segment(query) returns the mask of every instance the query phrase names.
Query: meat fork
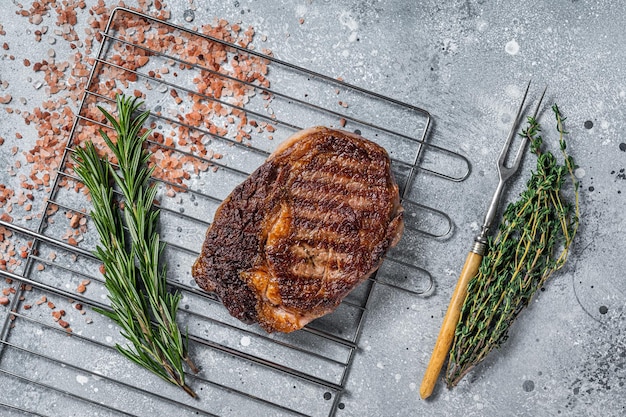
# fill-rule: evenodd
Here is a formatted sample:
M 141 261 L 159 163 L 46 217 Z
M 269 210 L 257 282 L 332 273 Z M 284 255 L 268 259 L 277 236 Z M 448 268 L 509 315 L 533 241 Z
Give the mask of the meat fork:
M 509 134 L 497 162 L 499 181 L 491 202 L 488 209 L 479 235 L 475 238 L 462 270 L 443 321 L 438 337 L 420 387 L 420 395 L 423 400 L 431 395 L 445 360 L 450 350 L 453 341 L 455 330 L 459 320 L 461 308 L 465 300 L 469 281 L 476 275 L 487 248 L 488 237 L 496 214 L 505 183 L 519 168 L 528 140 L 524 137 L 511 166 L 506 166 L 506 159 L 518 126 L 521 121 L 523 108 L 530 86 L 529 81 Z M 534 111 L 533 118 L 536 118 L 546 91 L 547 87 L 545 88 Z

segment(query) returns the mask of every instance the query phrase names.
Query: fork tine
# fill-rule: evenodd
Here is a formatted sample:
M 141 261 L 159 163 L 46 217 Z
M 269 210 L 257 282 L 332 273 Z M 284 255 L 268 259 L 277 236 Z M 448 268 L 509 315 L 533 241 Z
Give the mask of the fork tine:
M 508 136 L 502 149 L 498 161 L 498 166 L 504 167 L 505 160 L 508 153 L 509 147 L 511 146 L 512 140 L 515 136 L 517 127 L 520 121 L 520 119 L 529 90 L 531 83 L 529 79 L 526 89 L 510 130 Z
M 514 172 L 519 167 L 523 154 L 523 152 L 526 146 L 528 139 L 527 137 L 524 137 L 516 155 L 515 160 L 511 168 Z M 537 115 L 544 97 L 547 90 L 547 85 L 544 89 L 542 94 L 535 108 L 532 118 L 536 118 Z
M 547 85 L 546 85 L 540 98 L 535 109 L 534 113 L 532 117 L 535 118 L 536 118 L 537 115 L 544 97 L 547 90 Z

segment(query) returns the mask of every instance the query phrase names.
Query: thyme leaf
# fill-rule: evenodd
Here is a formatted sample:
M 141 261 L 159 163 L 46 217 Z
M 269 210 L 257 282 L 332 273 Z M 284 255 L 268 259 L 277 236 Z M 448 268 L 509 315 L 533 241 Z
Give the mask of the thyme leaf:
M 556 129 L 559 135 L 559 147 L 563 161 L 559 162 L 552 153 L 544 149 L 540 125 L 536 119 L 528 117 L 528 126 L 520 133 L 530 141 L 530 151 L 537 156 L 536 172 L 533 172 L 518 200 L 506 207 L 496 236 L 488 241 L 487 255 L 483 259 L 477 275 L 470 282 L 449 356 L 446 377 L 448 387 L 453 387 L 494 349 L 506 341 L 509 328 L 520 313 L 529 303 L 536 291 L 542 287 L 548 278 L 565 264 L 572 243 L 577 231 L 580 217 L 578 192 L 579 184 L 574 176 L 575 164 L 573 158 L 566 152 L 564 119 L 556 103 L 552 108 L 556 121 Z M 573 192 L 566 193 L 563 187 L 566 181 L 572 185 Z

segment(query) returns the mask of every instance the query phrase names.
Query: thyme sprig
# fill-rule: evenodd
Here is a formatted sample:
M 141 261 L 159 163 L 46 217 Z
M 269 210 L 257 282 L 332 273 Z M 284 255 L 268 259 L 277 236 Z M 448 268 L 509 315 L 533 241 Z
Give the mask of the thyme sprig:
M 551 108 L 556 118 L 556 129 L 559 134 L 559 146 L 563 159 L 561 164 L 551 152 L 543 149 L 540 125 L 536 119 L 528 117 L 528 127 L 520 134 L 529 140 L 531 152 L 537 156 L 537 165 L 518 201 L 508 205 L 504 212 L 497 235 L 489 240 L 487 254 L 483 259 L 477 275 L 468 285 L 468 292 L 455 333 L 455 337 L 449 357 L 446 378 L 449 387 L 453 387 L 492 350 L 506 341 L 509 329 L 515 319 L 551 275 L 565 264 L 573 240 L 578 229 L 579 215 L 578 183 L 574 175 L 575 165 L 573 158 L 567 154 L 564 124 L 565 119 L 556 104 Z M 568 179 L 573 187 L 573 195 L 567 195 L 562 188 Z
M 176 316 L 181 294 L 168 292 L 166 281 L 166 268 L 159 260 L 164 246 L 157 233 L 159 210 L 152 208 L 157 192 L 156 184 L 148 182 L 154 169 L 148 167 L 149 153 L 143 146 L 151 131 L 141 133 L 142 127 L 149 115 L 147 111 L 134 116 L 142 104 L 135 99 L 118 95 L 116 99 L 118 119 L 102 108 L 98 107 L 115 130 L 117 138 L 115 142 L 101 129 L 102 138 L 117 160 L 118 169 L 106 158 L 101 157 L 92 142 L 76 148 L 74 158 L 76 165 L 74 169 L 90 192 L 93 208 L 91 215 L 100 237 L 100 242 L 95 251 L 95 255 L 104 265 L 105 285 L 109 292 L 111 310 L 97 310 L 115 322 L 121 327 L 121 333 L 130 343 L 126 346 L 116 345 L 117 350 L 132 361 L 140 365 L 167 381 L 180 387 L 194 398 L 196 393 L 186 384 L 183 363 L 187 363 L 193 372 L 198 372 L 188 356 L 186 335 L 182 334 L 176 322 Z M 116 201 L 113 184 L 118 187 L 123 197 L 123 202 Z

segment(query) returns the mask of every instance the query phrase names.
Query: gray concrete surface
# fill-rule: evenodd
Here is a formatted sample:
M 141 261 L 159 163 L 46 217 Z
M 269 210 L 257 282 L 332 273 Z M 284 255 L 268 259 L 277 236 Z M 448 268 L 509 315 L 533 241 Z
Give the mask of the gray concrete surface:
M 626 74 L 626 9 L 620 3 L 603 0 L 539 1 L 460 1 L 324 0 L 167 1 L 172 22 L 190 27 L 218 18 L 253 26 L 276 57 L 428 110 L 434 119 L 427 141 L 459 152 L 471 161 L 471 176 L 457 184 L 426 176 L 420 177 L 412 193 L 420 202 L 448 213 L 455 226 L 445 239 L 418 238 L 413 242 L 417 263 L 431 272 L 436 288 L 426 296 L 418 297 L 379 285 L 374 291 L 359 346 L 336 416 L 593 416 L 614 417 L 626 415 L 626 271 L 625 242 L 626 154 Z M 510 339 L 451 391 L 440 383 L 430 401 L 419 400 L 419 384 L 457 276 L 497 181 L 495 161 L 527 81 L 532 80 L 531 99 L 536 100 L 543 86 L 548 85 L 547 99 L 540 116 L 547 141 L 556 140 L 548 103 L 558 103 L 567 120 L 570 150 L 579 165 L 581 226 L 566 268 L 555 275 L 511 329 Z M 48 99 L 45 88 L 36 88 L 41 77 L 23 64 L 24 58 L 36 63 L 54 49 L 56 62 L 69 61 L 74 51 L 55 31 L 55 13 L 51 11 L 43 23 L 35 26 L 19 15 L 17 1 L 4 1 L 0 22 L 6 34 L 0 36 L 0 45 L 6 42 L 10 48 L 0 52 L 0 97 L 11 94 L 11 103 L 0 106 L 0 182 L 19 189 L 19 180 L 5 168 L 13 164 L 12 148 L 28 149 L 37 139 L 34 128 L 25 124 L 22 116 L 4 111 L 6 107 L 27 111 Z M 88 9 L 97 2 L 86 0 L 87 9 L 79 13 L 76 31 L 81 39 L 89 19 Z M 527 157 L 523 173 L 506 197 L 513 199 L 533 165 Z M 41 42 L 36 42 L 34 32 L 43 25 L 50 27 Z M 184 19 L 187 10 L 195 10 L 192 23 Z M 15 223 L 33 226 L 15 214 Z M 42 191 L 33 206 L 41 207 Z M 57 398 L 63 416 L 62 406 L 65 397 Z

